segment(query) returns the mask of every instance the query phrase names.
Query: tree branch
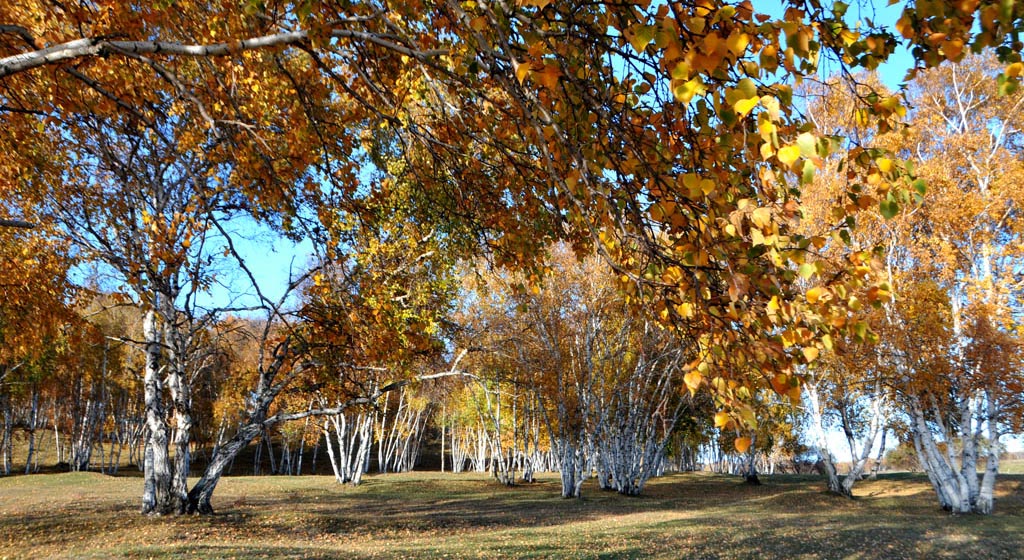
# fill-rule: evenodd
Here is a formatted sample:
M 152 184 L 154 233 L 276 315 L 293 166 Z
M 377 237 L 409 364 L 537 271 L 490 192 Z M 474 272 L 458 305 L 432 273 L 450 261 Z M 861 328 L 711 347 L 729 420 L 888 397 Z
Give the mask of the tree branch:
M 453 362 L 450 370 L 437 373 L 420 375 L 408 379 L 400 380 L 389 383 L 367 395 L 353 398 L 340 404 L 336 407 L 316 409 L 310 409 L 306 411 L 293 413 L 282 412 L 263 420 L 264 427 L 282 422 L 307 418 L 340 414 L 349 408 L 360 405 L 372 404 L 386 394 L 415 383 L 442 378 L 456 376 L 477 379 L 476 375 L 456 369 L 458 364 L 466 354 L 467 350 L 462 350 Z
M 21 220 L 13 219 L 0 219 L 0 227 L 14 228 L 29 229 L 34 229 L 36 226 L 36 224 L 29 222 Z
M 234 55 L 243 51 L 306 43 L 310 39 L 308 31 L 295 31 L 267 35 L 236 41 L 205 45 L 160 41 L 107 41 L 94 38 L 86 38 L 70 41 L 30 52 L 14 55 L 0 59 L 0 79 L 42 66 L 56 64 L 75 59 L 95 57 L 113 54 L 132 54 L 136 55 L 157 54 L 196 57 L 214 57 Z M 414 58 L 423 60 L 449 54 L 447 49 L 420 50 L 408 47 L 385 36 L 373 33 L 344 29 L 333 29 L 329 35 L 333 38 L 344 38 L 360 40 L 377 45 Z

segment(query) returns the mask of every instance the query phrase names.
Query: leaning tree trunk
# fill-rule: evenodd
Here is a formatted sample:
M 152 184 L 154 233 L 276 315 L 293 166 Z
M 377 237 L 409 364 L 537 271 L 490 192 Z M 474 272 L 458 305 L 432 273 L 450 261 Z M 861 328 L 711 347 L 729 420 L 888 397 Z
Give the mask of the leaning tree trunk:
M 200 514 L 213 514 L 214 510 L 211 504 L 212 495 L 224 471 L 238 453 L 242 449 L 262 432 L 262 422 L 250 421 L 242 426 L 227 442 L 217 448 L 203 474 L 188 493 L 186 512 Z
M 224 471 L 230 465 L 241 450 L 263 432 L 268 410 L 284 384 L 273 385 L 273 376 L 283 363 L 282 359 L 275 359 L 273 365 L 266 371 L 261 372 L 253 408 L 235 434 L 225 443 L 217 448 L 201 477 L 187 494 L 186 513 L 213 514 L 214 510 L 211 504 L 212 495 Z
M 825 472 L 829 491 L 838 494 L 848 497 L 852 497 L 839 478 L 836 467 L 833 462 L 824 428 L 817 384 L 812 382 L 806 382 L 804 386 L 807 399 L 807 406 L 811 416 L 811 424 L 817 451 Z
M 910 412 L 912 417 L 912 435 L 919 461 L 935 490 L 942 509 L 955 513 L 971 513 L 971 505 L 967 482 L 960 473 L 952 466 L 948 457 L 943 454 L 933 436 L 922 406 L 918 397 L 914 397 L 911 402 Z
M 852 489 L 856 482 L 861 479 L 872 449 L 883 427 L 882 409 L 883 404 L 881 395 L 876 394 L 871 397 L 871 416 L 868 431 L 859 456 L 851 455 L 851 468 L 842 481 L 843 495 L 853 497 Z M 850 443 L 851 451 L 855 449 L 854 443 L 851 438 Z M 884 438 L 882 444 L 884 447 Z

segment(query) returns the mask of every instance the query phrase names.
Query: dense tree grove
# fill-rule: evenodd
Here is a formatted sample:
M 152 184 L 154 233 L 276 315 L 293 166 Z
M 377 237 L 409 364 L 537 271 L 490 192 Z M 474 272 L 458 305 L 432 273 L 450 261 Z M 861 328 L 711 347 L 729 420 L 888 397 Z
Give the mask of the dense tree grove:
M 991 514 L 1003 436 L 1022 432 L 1021 292 L 1024 137 L 1019 84 L 1024 6 L 1011 2 L 906 2 L 893 26 L 874 19 L 871 4 L 786 0 L 769 14 L 749 2 L 347 1 L 152 2 L 29 0 L 0 6 L 0 263 L 0 391 L 2 471 L 38 468 L 38 434 L 52 435 L 59 464 L 113 473 L 127 463 L 143 469 L 143 513 L 211 513 L 214 489 L 247 447 L 254 451 L 253 470 L 302 475 L 326 460 L 338 483 L 358 484 L 363 473 L 411 470 L 426 445 L 440 444 L 441 469 L 490 471 L 504 485 L 531 481 L 537 471 L 558 470 L 562 497 L 579 497 L 585 480 L 630 496 L 667 469 L 713 468 L 756 477 L 815 457 L 831 491 L 851 497 L 856 481 L 880 464 L 890 436 L 912 447 L 944 510 Z M 304 247 L 283 286 L 269 284 L 261 258 L 250 256 L 256 234 Z M 884 87 L 876 72 L 898 50 L 915 61 L 898 92 Z M 830 432 L 841 432 L 851 461 L 840 469 Z M 27 457 L 12 456 L 18 438 L 27 442 Z

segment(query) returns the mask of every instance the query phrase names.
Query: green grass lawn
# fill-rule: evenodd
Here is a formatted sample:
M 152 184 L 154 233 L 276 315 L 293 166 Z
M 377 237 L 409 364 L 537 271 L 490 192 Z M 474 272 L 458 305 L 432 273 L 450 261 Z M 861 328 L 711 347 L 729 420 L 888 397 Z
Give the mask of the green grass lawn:
M 763 487 L 745 486 L 738 478 L 700 473 L 673 475 L 651 481 L 643 497 L 631 498 L 585 486 L 583 500 L 560 500 L 556 478 L 549 476 L 534 484 L 505 489 L 481 475 L 428 473 L 370 476 L 357 488 L 339 486 L 329 477 L 232 477 L 223 479 L 215 497 L 216 516 L 154 518 L 137 515 L 142 480 L 84 473 L 14 476 L 0 480 L 0 558 L 78 557 L 83 558 L 621 558 L 1021 558 L 1024 554 L 1024 474 L 1002 477 L 996 516 L 949 516 L 938 509 L 930 486 L 922 475 L 894 474 L 860 484 L 857 500 L 849 501 L 823 493 L 821 479 L 803 476 L 764 477 Z

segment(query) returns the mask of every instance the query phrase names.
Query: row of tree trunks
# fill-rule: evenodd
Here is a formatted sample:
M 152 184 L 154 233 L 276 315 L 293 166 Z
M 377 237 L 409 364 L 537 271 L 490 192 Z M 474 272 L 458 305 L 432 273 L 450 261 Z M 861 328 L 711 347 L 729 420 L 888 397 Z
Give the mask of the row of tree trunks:
M 116 474 L 123 463 L 140 465 L 143 438 L 146 427 L 139 414 L 137 401 L 130 391 L 121 390 L 116 398 L 103 388 L 102 382 L 84 383 L 79 379 L 71 387 L 71 398 L 61 398 L 51 395 L 44 397 L 42 389 L 33 384 L 22 408 L 9 407 L 10 399 L 7 394 L 0 397 L 4 422 L 0 440 L 0 446 L 7 455 L 12 455 L 11 443 L 15 434 L 23 432 L 26 444 L 25 474 L 37 472 L 42 464 L 68 468 L 73 471 L 97 470 L 107 474 Z M 39 430 L 46 430 L 53 433 L 52 451 L 39 437 Z M 13 467 L 13 455 L 7 459 L 8 468 Z M 128 452 L 126 461 L 123 455 L 126 448 Z
M 357 485 L 361 482 L 362 475 L 367 472 L 372 444 L 372 415 L 363 410 L 349 414 L 343 413 L 329 416 L 323 423 L 322 428 L 326 442 L 326 448 L 337 483 Z M 337 451 L 332 441 L 332 434 L 337 444 Z
M 408 390 L 404 388 L 397 392 L 397 404 L 393 409 L 389 409 L 395 393 L 382 399 L 380 409 L 374 411 L 373 420 L 374 426 L 373 430 L 377 454 L 378 468 L 379 472 L 404 472 L 412 470 L 418 460 L 426 426 L 432 411 L 430 405 L 418 406 L 413 403 L 413 399 Z

